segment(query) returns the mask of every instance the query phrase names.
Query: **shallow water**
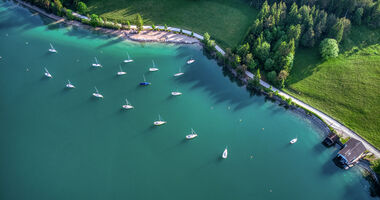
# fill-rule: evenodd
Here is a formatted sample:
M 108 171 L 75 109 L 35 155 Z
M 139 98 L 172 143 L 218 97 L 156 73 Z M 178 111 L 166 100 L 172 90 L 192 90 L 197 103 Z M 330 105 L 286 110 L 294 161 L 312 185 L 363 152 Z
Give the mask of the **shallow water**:
M 370 199 L 369 186 L 356 168 L 344 171 L 336 167 L 331 160 L 339 149 L 323 147 L 320 142 L 323 138 L 321 131 L 306 119 L 271 102 L 266 101 L 263 96 L 252 96 L 243 88 L 232 82 L 215 62 L 206 58 L 198 46 L 151 44 L 142 44 L 123 41 L 81 29 L 52 24 L 50 20 L 11 3 L 0 1 L 0 133 L 0 199 L 148 199 Z M 190 142 L 183 138 L 189 133 L 192 127 L 200 136 Z M 153 127 L 152 123 L 158 118 L 159 113 L 168 123 L 160 127 Z M 126 97 L 136 109 L 126 111 L 120 109 Z M 95 85 L 103 95 L 105 99 L 95 99 L 91 96 Z M 143 74 L 152 85 L 145 87 L 138 86 Z M 96 56 L 104 67 L 95 69 L 90 66 Z M 122 63 L 127 51 L 136 62 L 126 64 Z M 160 70 L 156 72 L 147 72 L 153 59 Z M 54 75 L 52 79 L 43 78 L 44 66 Z M 50 41 L 56 47 L 58 54 L 47 53 Z M 70 90 L 64 88 L 68 78 L 77 88 Z M 229 159 L 221 160 L 221 154 L 228 145 Z M 120 63 L 127 75 L 120 77 L 116 76 Z M 178 97 L 171 97 L 170 92 L 177 89 L 184 94 Z M 189 66 L 184 63 L 192 56 L 198 61 Z M 185 75 L 177 78 L 172 76 L 181 68 Z M 289 146 L 289 140 L 298 136 L 298 143 Z

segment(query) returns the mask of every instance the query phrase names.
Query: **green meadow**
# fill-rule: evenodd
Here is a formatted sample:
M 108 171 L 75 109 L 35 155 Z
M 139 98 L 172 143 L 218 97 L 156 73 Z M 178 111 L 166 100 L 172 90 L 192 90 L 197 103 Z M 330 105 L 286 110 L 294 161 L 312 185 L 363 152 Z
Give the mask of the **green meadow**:
M 151 24 L 160 25 L 165 25 L 187 29 L 201 34 L 208 32 L 217 43 L 224 48 L 237 46 L 244 38 L 250 26 L 254 20 L 258 12 L 256 9 L 249 5 L 248 1 L 240 0 L 206 0 L 202 1 L 192 0 L 132 0 L 128 1 L 120 0 L 110 0 L 106 1 L 90 0 L 87 3 L 90 12 L 109 19 L 120 20 L 128 20 L 133 21 L 138 12 L 144 19 L 144 24 L 151 25 Z

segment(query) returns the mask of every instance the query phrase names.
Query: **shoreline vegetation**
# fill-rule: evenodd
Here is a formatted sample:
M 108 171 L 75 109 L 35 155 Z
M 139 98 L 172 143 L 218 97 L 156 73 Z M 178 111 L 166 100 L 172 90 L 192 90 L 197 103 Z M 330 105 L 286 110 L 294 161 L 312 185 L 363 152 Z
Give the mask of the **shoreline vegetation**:
M 57 15 L 49 13 L 41 8 L 20 0 L 13 0 L 27 7 L 45 15 L 53 19 L 58 23 L 62 22 L 71 25 L 86 28 L 93 28 L 104 33 L 114 35 L 121 38 L 140 42 L 159 42 L 185 44 L 203 44 L 205 51 L 212 57 L 216 59 L 222 65 L 228 68 L 237 77 L 247 83 L 247 89 L 264 93 L 270 98 L 281 102 L 280 104 L 293 109 L 297 108 L 297 112 L 301 112 L 307 116 L 311 116 L 311 120 L 315 122 L 326 132 L 335 132 L 341 137 L 354 137 L 363 142 L 367 149 L 373 154 L 375 158 L 379 158 L 380 152 L 372 145 L 360 136 L 337 121 L 317 110 L 311 107 L 314 111 L 305 107 L 306 104 L 291 96 L 275 88 L 261 80 L 260 69 L 257 69 L 256 76 L 247 70 L 232 67 L 225 62 L 231 58 L 227 55 L 231 53 L 228 49 L 226 53 L 217 45 L 207 32 L 203 36 L 186 30 L 164 26 L 143 26 L 142 19 L 136 19 L 138 25 L 131 25 L 129 22 L 125 25 L 112 22 L 102 22 L 103 27 L 97 27 L 99 24 L 93 24 L 90 19 L 99 20 L 96 15 L 91 18 L 86 17 L 73 12 L 59 5 L 52 9 Z M 326 116 L 328 117 L 329 121 L 326 121 Z M 60 1 L 54 0 L 55 3 Z M 67 20 L 65 18 L 59 16 L 65 16 Z

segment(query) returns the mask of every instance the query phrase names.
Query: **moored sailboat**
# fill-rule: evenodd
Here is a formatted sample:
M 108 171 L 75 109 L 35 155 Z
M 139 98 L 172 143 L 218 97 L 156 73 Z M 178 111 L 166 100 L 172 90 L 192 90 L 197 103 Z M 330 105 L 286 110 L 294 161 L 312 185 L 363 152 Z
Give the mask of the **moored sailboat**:
M 222 157 L 224 159 L 226 159 L 228 157 L 228 153 L 227 146 L 223 152 Z
M 179 72 L 174 74 L 175 77 L 181 76 L 185 73 L 181 72 L 181 68 L 179 68 Z
M 48 51 L 52 53 L 57 53 L 57 51 L 50 42 L 50 47 Z
M 175 91 L 171 92 L 172 97 L 173 96 L 177 96 L 182 95 L 182 93 L 178 91 L 178 89 Z
M 152 123 L 156 126 L 159 126 L 168 123 L 166 121 L 162 120 L 160 114 L 159 116 L 159 120 L 153 122 L 155 123 Z
M 122 76 L 120 75 L 125 75 L 127 73 L 123 71 L 121 67 L 122 66 L 119 66 L 120 70 L 121 71 L 117 72 L 117 75 Z
M 151 68 L 149 68 L 149 71 L 154 72 L 154 71 L 158 71 L 159 70 L 155 65 L 154 61 L 152 59 L 152 64 L 153 64 Z
M 196 132 L 191 128 L 191 134 L 187 135 L 186 134 L 186 139 L 192 139 L 198 136 Z
M 139 85 L 146 86 L 147 86 L 151 84 L 151 83 L 146 81 L 145 75 L 143 75 L 143 77 L 144 81 L 139 83 L 141 84 Z
M 97 98 L 103 98 L 103 95 L 99 93 L 98 89 L 95 87 L 95 91 L 97 92 L 93 93 L 93 96 Z
M 191 58 L 191 59 L 187 61 L 187 64 L 191 64 L 195 62 L 195 59 Z
M 133 62 L 133 59 L 131 59 L 129 53 L 127 52 L 128 59 L 125 59 L 124 62 L 125 63 Z
M 94 67 L 102 67 L 102 66 L 98 61 L 96 57 L 94 57 L 95 61 L 96 62 L 91 65 Z
M 49 78 L 52 78 L 52 76 L 49 72 L 46 67 L 44 68 L 45 72 L 44 75 Z
M 121 107 L 128 110 L 128 109 L 132 109 L 135 107 L 133 106 L 129 103 L 127 99 L 126 100 L 125 98 L 126 104 Z
M 75 88 L 75 87 L 70 81 L 69 79 L 67 85 L 66 83 L 66 88 Z

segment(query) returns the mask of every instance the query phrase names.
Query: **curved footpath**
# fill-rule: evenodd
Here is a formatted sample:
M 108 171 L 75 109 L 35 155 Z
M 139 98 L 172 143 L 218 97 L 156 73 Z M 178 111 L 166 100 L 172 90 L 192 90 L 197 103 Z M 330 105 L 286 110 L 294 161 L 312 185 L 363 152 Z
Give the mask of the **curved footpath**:
M 375 147 L 371 144 L 369 143 L 363 138 L 356 133 L 345 126 L 336 120 L 326 114 L 311 106 L 294 97 L 287 94 L 282 91 L 277 89 L 272 86 L 272 91 L 274 92 L 278 91 L 278 94 L 285 97 L 286 98 L 291 98 L 294 103 L 313 112 L 320 117 L 330 126 L 337 131 L 337 133 L 354 138 L 362 142 L 368 151 L 372 152 L 377 158 L 380 158 L 380 151 Z M 271 85 L 261 80 L 260 79 L 260 84 L 264 87 L 270 89 Z M 254 75 L 250 72 L 246 71 L 246 75 L 250 78 L 254 78 Z
M 330 126 L 333 128 L 340 134 L 354 138 L 362 142 L 367 149 L 368 150 L 373 153 L 375 157 L 380 158 L 380 151 L 375 147 L 353 131 L 348 128 L 336 120 L 326 114 L 311 106 L 292 96 L 291 96 L 276 88 L 261 80 L 260 79 L 260 84 L 264 87 L 270 89 L 274 92 L 278 91 L 278 94 L 286 98 L 290 98 L 296 104 L 313 112 L 321 118 Z M 115 34 L 122 37 L 125 36 L 129 39 L 137 41 L 158 42 L 164 42 L 181 43 L 190 44 L 199 43 L 194 41 L 194 38 L 199 40 L 203 40 L 204 39 L 202 35 L 193 32 L 193 38 L 179 34 L 163 32 L 163 34 L 150 37 L 148 33 L 152 31 L 145 31 L 139 34 L 131 34 L 130 35 L 131 31 L 123 30 L 113 30 L 102 28 L 96 28 L 108 33 Z M 45 15 L 59 22 L 64 22 L 73 25 L 80 26 L 84 25 L 79 22 L 75 21 L 69 21 L 64 18 L 56 16 L 57 15 L 47 13 L 43 10 L 35 6 L 29 4 L 20 0 L 14 0 L 17 2 L 40 13 Z M 192 31 L 172 27 L 167 27 L 167 29 L 173 32 L 179 32 L 182 30 L 182 33 L 191 36 Z M 222 48 L 217 45 L 215 47 L 217 51 L 224 55 L 226 55 Z M 89 19 L 85 16 L 73 12 L 73 16 L 74 15 L 80 18 Z M 246 74 L 250 79 L 254 78 L 254 75 L 250 72 L 246 70 Z M 148 30 L 153 28 L 150 26 L 144 26 L 143 28 Z M 164 29 L 164 26 L 155 26 L 159 29 Z M 136 28 L 136 26 L 132 24 L 131 28 Z

